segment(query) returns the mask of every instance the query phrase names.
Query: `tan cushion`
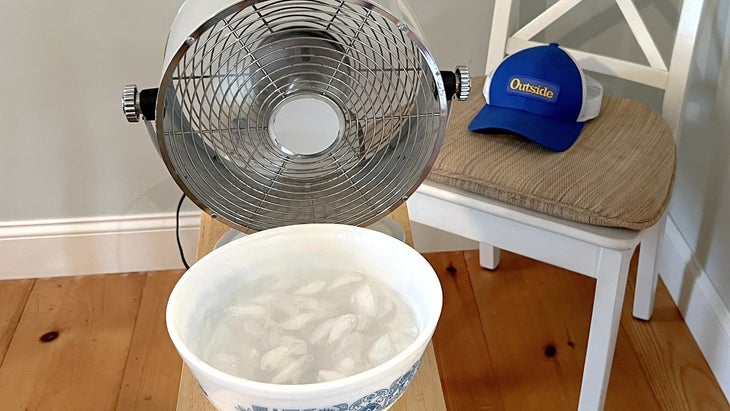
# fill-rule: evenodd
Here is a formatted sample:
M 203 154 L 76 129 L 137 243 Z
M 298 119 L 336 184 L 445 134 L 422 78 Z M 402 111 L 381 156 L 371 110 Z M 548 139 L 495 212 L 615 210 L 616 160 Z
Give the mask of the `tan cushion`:
M 449 185 L 543 213 L 575 221 L 603 226 L 620 227 L 637 230 L 652 226 L 662 216 L 670 199 L 676 165 L 676 148 L 670 131 L 659 114 L 643 104 L 629 99 L 610 96 L 604 97 L 600 115 L 587 123 L 575 144 L 565 152 L 559 153 L 549 151 L 524 138 L 512 135 L 492 135 L 468 132 L 468 125 L 485 103 L 481 91 L 485 78 L 477 78 L 473 80 L 472 96 L 465 102 L 454 102 L 443 147 L 428 178 L 433 181 Z

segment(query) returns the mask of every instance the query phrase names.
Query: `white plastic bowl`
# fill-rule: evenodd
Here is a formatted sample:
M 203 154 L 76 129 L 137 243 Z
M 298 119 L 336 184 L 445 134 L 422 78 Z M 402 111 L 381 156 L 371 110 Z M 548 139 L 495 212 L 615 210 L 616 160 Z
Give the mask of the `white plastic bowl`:
M 218 409 L 247 411 L 300 410 L 349 410 L 372 411 L 386 410 L 401 396 L 414 376 L 434 331 L 442 309 L 442 292 L 437 276 L 427 261 L 411 247 L 385 234 L 364 228 L 333 224 L 307 224 L 270 229 L 238 239 L 215 250 L 193 265 L 178 282 L 170 297 L 166 313 L 168 332 L 175 346 L 205 394 Z M 357 270 L 382 281 L 398 292 L 413 310 L 419 332 L 415 341 L 403 351 L 381 365 L 355 375 L 330 382 L 295 385 L 278 385 L 252 381 L 226 374 L 202 361 L 190 348 L 198 345 L 199 331 L 205 314 L 214 305 L 223 303 L 232 292 L 261 276 L 273 273 L 289 273 L 299 275 L 331 268 L 342 268 L 343 272 Z

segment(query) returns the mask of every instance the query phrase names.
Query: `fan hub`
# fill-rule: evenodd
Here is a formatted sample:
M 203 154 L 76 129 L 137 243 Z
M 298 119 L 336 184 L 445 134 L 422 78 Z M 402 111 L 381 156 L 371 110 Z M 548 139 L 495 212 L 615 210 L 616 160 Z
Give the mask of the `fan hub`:
M 305 158 L 324 154 L 336 143 L 343 134 L 344 126 L 344 117 L 342 112 L 336 104 L 326 97 L 314 94 L 300 94 L 283 99 L 274 109 L 269 121 L 269 135 L 275 146 L 287 155 Z

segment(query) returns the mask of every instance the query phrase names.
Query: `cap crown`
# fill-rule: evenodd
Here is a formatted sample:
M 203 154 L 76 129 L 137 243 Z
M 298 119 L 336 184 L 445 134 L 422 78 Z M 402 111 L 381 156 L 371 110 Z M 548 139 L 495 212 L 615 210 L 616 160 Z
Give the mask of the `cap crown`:
M 543 46 L 526 49 L 507 57 L 496 69 L 491 76 L 487 100 L 489 105 L 521 110 L 542 116 L 567 121 L 577 121 L 583 106 L 583 77 L 573 58 L 554 43 L 548 46 Z

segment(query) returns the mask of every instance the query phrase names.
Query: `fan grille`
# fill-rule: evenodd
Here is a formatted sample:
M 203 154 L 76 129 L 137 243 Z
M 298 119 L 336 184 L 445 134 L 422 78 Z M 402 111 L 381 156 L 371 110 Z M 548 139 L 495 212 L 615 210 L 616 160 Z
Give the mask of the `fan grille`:
M 408 29 L 385 12 L 365 2 L 281 0 L 258 2 L 242 2 L 210 20 L 176 55 L 165 74 L 158 99 L 164 102 L 164 115 L 157 117 L 158 140 L 164 161 L 180 186 L 200 207 L 238 228 L 260 230 L 289 224 L 330 222 L 357 225 L 369 224 L 399 205 L 425 177 L 443 140 L 446 107 L 443 86 L 433 60 Z M 271 120 L 280 106 L 294 98 L 312 98 L 327 102 L 336 111 L 341 123 L 338 136 L 328 148 L 311 153 L 293 153 L 283 148 L 272 135 Z

